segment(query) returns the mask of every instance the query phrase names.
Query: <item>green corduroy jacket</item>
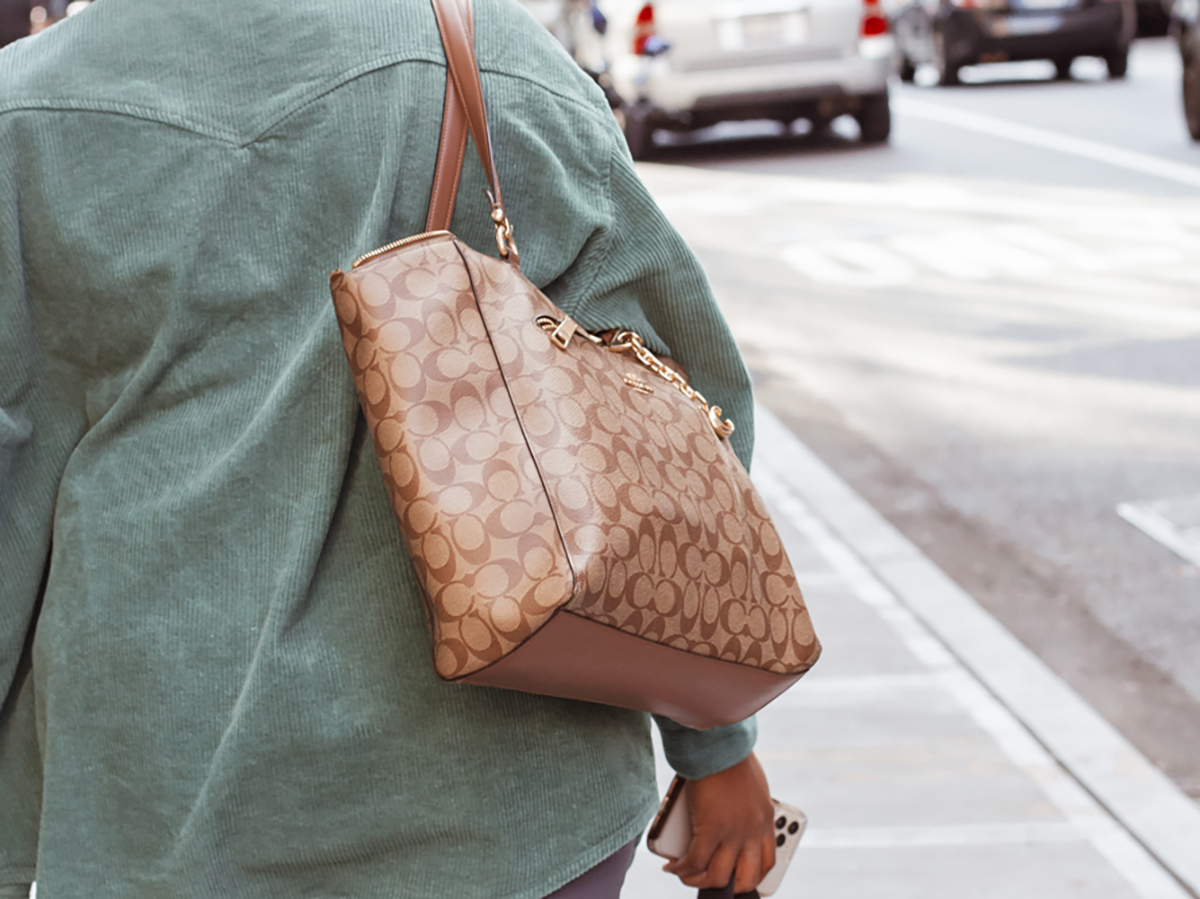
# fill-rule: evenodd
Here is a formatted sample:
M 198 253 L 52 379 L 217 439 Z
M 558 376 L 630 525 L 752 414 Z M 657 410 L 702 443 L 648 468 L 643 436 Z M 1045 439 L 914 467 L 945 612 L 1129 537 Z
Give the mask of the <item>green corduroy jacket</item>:
M 100 0 L 81 14 L 0 52 L 0 824 L 0 886 L 38 880 L 41 899 L 185 897 L 541 897 L 639 835 L 656 804 L 648 716 L 631 711 L 437 681 L 421 601 L 364 427 L 331 307 L 326 276 L 361 252 L 423 229 L 446 79 L 443 55 L 428 0 Z M 477 0 L 478 45 L 500 174 L 527 275 L 586 328 L 633 327 L 687 366 L 697 387 L 736 419 L 735 449 L 748 462 L 752 431 L 749 379 L 698 263 L 642 187 L 600 92 L 512 0 Z M 702 734 L 660 721 L 669 760 L 697 778 L 742 759 L 754 743 L 753 721 Z M 473 247 L 493 245 L 480 165 L 469 154 L 452 227 Z

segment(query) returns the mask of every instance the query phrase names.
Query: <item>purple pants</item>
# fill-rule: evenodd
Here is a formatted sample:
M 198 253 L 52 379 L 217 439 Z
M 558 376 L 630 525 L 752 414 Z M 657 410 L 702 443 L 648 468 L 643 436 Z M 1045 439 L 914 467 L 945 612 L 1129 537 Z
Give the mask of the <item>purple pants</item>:
M 619 899 L 626 874 L 631 863 L 639 840 L 634 840 L 575 879 L 547 896 L 545 899 Z

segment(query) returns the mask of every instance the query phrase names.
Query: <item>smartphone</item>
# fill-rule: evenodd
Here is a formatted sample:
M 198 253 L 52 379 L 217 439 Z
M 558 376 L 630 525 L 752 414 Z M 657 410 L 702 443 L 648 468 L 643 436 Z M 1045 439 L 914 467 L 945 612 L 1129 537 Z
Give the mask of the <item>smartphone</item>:
M 677 775 L 670 786 L 650 827 L 647 840 L 648 848 L 654 853 L 668 859 L 677 859 L 685 854 L 692 837 L 688 782 Z M 807 817 L 799 810 L 773 799 L 775 807 L 775 826 L 776 854 L 775 863 L 757 887 L 759 894 L 764 897 L 772 895 L 778 888 L 807 825 Z

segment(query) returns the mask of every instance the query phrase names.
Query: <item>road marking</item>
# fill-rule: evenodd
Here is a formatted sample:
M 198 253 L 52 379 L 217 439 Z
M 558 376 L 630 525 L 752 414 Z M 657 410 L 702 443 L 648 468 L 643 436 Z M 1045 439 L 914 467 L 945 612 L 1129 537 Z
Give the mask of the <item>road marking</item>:
M 865 288 L 883 288 L 899 286 L 914 280 L 918 272 L 910 263 L 881 247 L 865 241 L 855 240 L 826 240 L 817 242 L 793 244 L 780 248 L 780 256 L 786 264 L 819 283 Z
M 911 673 L 878 675 L 821 676 L 819 668 L 805 678 L 803 690 L 789 691 L 774 701 L 784 705 L 795 702 L 806 703 L 807 697 L 821 694 L 890 696 L 896 693 L 940 687 L 940 683 L 936 675 L 929 673 Z M 797 575 L 798 581 L 806 591 L 813 587 L 811 583 L 801 575 Z
M 1163 545 L 1194 565 L 1200 566 L 1200 495 L 1152 502 L 1122 503 L 1117 506 L 1117 514 Z
M 1102 816 L 1114 818 L 1122 828 L 1091 836 L 1090 842 L 1145 899 L 1179 899 L 1200 894 L 1200 809 L 1134 747 L 834 473 L 765 408 L 755 408 L 758 434 L 755 477 L 768 501 L 806 537 L 861 601 L 875 608 L 908 647 L 932 671 L 1013 762 L 1023 769 L 1070 822 L 1088 826 Z
M 900 286 L 918 279 L 923 270 L 958 281 L 983 281 L 1004 278 L 1044 281 L 1064 270 L 1093 274 L 1183 264 L 1186 260 L 1183 249 L 1143 241 L 1136 233 L 1122 235 L 1121 240 L 1105 241 L 1106 246 L 1088 247 L 1035 226 L 1015 224 L 983 228 L 965 227 L 884 237 L 876 241 L 860 239 L 820 239 L 790 243 L 779 248 L 780 260 L 815 282 L 868 289 Z
M 944 124 L 1029 145 L 1099 162 L 1193 187 L 1200 188 L 1200 168 L 1082 138 L 1075 137 L 982 114 L 906 97 L 893 97 L 891 104 L 894 112 Z
M 925 848 L 1015 844 L 1022 845 L 1088 841 L 1117 832 L 1117 826 L 1110 821 L 1102 819 L 1085 824 L 1070 822 L 1051 822 L 957 824 L 948 826 L 808 828 L 800 845 L 803 850 L 828 849 Z
M 1057 267 L 1041 253 L 1015 246 L 979 229 L 959 228 L 930 234 L 896 236 L 887 241 L 891 248 L 919 262 L 938 273 L 954 279 L 982 281 L 997 277 L 1044 278 L 1053 273 Z

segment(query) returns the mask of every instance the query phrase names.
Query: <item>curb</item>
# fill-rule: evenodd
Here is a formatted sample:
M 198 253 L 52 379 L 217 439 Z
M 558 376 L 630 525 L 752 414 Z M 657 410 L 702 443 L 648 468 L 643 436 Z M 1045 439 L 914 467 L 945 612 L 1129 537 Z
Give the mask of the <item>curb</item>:
M 1200 897 L 1200 807 L 1181 791 L 1087 703 L 845 483 L 767 409 L 755 405 L 756 458 L 809 507 L 882 586 L 928 628 L 965 669 L 987 689 L 1072 778 L 1104 808 L 1192 897 Z

